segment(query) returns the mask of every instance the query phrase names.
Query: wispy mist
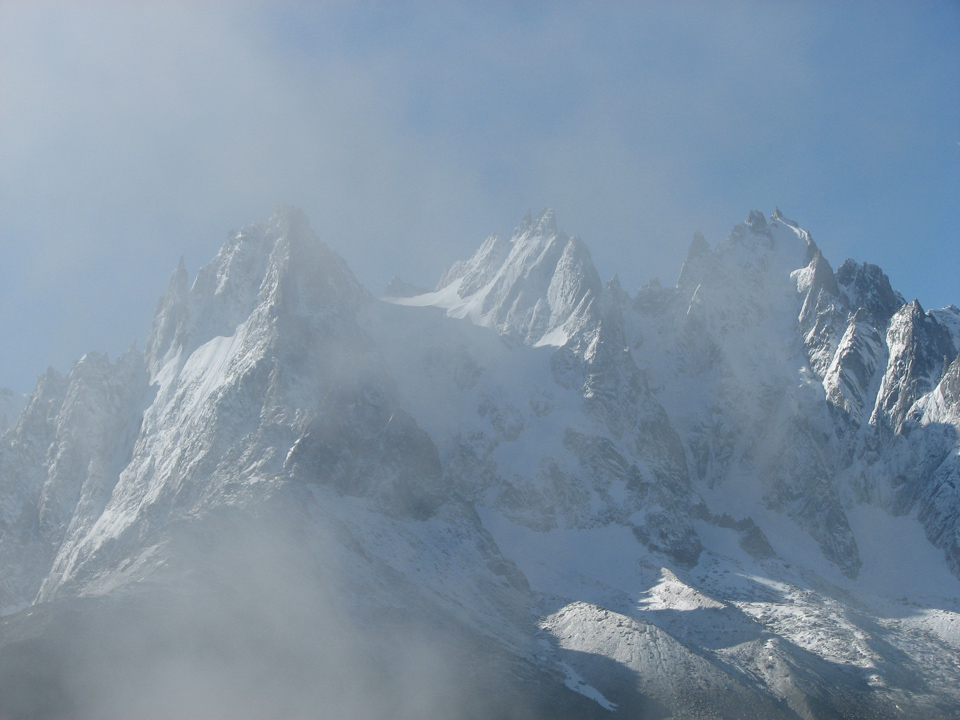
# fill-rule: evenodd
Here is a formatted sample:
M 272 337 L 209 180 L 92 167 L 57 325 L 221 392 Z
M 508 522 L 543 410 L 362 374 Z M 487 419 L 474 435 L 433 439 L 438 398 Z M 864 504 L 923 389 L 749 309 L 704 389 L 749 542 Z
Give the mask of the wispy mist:
M 424 594 L 418 613 L 409 595 L 394 596 L 398 609 L 392 612 L 384 590 L 417 592 L 407 583 L 386 582 L 372 559 L 343 545 L 350 532 L 339 524 L 322 523 L 301 508 L 311 502 L 302 496 L 243 511 L 223 510 L 197 524 L 177 523 L 157 538 L 166 559 L 163 569 L 106 596 L 56 600 L 4 621 L 4 646 L 0 650 L 0 670 L 6 683 L 0 703 L 0 718 L 77 718 L 175 720 L 244 718 L 304 720 L 442 717 L 446 718 L 533 717 L 544 699 L 536 687 L 527 687 L 517 661 L 439 611 Z
M 954 48 L 960 21 L 952 4 L 888 5 L 874 14 L 855 6 L 792 6 L 740 3 L 714 8 L 696 4 L 589 7 L 527 4 L 486 8 L 452 2 L 419 9 L 352 4 L 55 4 L 7 2 L 0 7 L 0 253 L 0 329 L 6 348 L 0 382 L 25 392 L 49 362 L 62 369 L 90 348 L 118 353 L 144 335 L 157 296 L 182 253 L 192 271 L 210 257 L 231 227 L 265 219 L 282 200 L 303 207 L 321 233 L 375 293 L 394 274 L 431 286 L 444 266 L 465 255 L 489 232 L 508 234 L 525 210 L 554 206 L 564 228 L 589 242 L 603 277 L 617 272 L 628 289 L 655 276 L 672 283 L 694 230 L 716 242 L 754 206 L 771 213 L 775 204 L 812 230 L 827 255 L 839 262 L 847 255 L 897 268 L 896 285 L 934 305 L 945 304 L 959 263 L 949 227 L 956 227 L 958 64 Z

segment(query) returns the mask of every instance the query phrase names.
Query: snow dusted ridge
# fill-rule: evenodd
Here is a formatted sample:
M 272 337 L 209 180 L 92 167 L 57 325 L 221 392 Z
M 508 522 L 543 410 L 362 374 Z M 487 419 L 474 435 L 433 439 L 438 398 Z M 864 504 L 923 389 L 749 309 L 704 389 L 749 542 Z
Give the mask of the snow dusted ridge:
M 545 210 L 534 220 L 529 213 L 521 221 L 509 243 L 492 234 L 469 260 L 457 262 L 443 274 L 435 292 L 409 298 L 392 298 L 397 304 L 433 305 L 445 308 L 451 317 L 468 318 L 476 324 L 493 328 L 502 335 L 519 338 L 528 344 L 562 346 L 573 333 L 585 324 L 601 291 L 601 283 L 586 247 L 578 237 L 571 238 L 558 230 L 553 210 Z
M 928 310 L 899 296 L 878 267 L 846 260 L 835 272 L 807 232 L 780 214 L 753 213 L 716 247 L 695 234 L 675 287 L 650 284 L 631 296 L 616 280 L 602 284 L 584 242 L 559 230 L 552 210 L 524 218 L 509 241 L 491 235 L 469 260 L 454 263 L 431 293 L 394 278 L 385 302 L 373 298 L 297 210 L 283 206 L 268 222 L 234 233 L 191 284 L 182 260 L 158 305 L 144 352 L 82 358 L 65 378 L 50 370 L 28 399 L 0 393 L 0 663 L 0 687 L 57 687 L 55 708 L 20 690 L 0 695 L 0 716 L 142 716 L 140 698 L 156 717 L 276 713 L 281 701 L 291 717 L 680 717 L 763 718 L 955 717 L 960 701 L 960 309 Z M 191 688 L 176 705 L 169 682 Z

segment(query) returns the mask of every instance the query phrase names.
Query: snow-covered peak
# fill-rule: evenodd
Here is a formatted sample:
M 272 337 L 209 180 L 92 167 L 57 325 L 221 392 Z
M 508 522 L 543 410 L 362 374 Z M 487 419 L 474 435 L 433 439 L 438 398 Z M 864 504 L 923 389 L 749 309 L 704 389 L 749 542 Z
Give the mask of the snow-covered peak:
M 516 242 L 529 235 L 540 236 L 546 236 L 557 235 L 559 232 L 554 211 L 552 208 L 544 208 L 530 224 L 529 229 L 523 233 L 515 233 L 512 242 Z
M 269 229 L 279 236 L 286 236 L 307 237 L 314 233 L 306 215 L 300 208 L 281 202 L 275 209 L 274 213 L 266 223 Z
M 529 210 L 524 215 L 513 232 L 511 243 L 514 243 L 523 238 L 533 235 L 549 235 L 559 233 L 554 210 L 551 208 L 543 208 L 535 218 Z
M 904 298 L 897 292 L 892 289 L 888 278 L 878 266 L 864 262 L 860 264 L 848 258 L 837 270 L 836 277 L 839 289 L 851 312 L 862 308 L 879 322 L 886 323 L 905 302 Z
M 960 353 L 960 309 L 951 304 L 943 308 L 931 310 L 929 314 L 933 316 L 949 333 L 955 349 Z
M 397 304 L 430 305 L 445 308 L 451 317 L 468 318 L 476 324 L 493 328 L 501 334 L 518 338 L 528 344 L 563 345 L 575 329 L 581 326 L 593 303 L 600 293 L 602 285 L 586 246 L 578 237 L 571 238 L 558 229 L 553 211 L 547 208 L 534 219 L 528 214 L 522 219 L 508 244 L 495 235 L 489 236 L 469 260 L 456 263 L 442 277 L 437 291 L 412 298 L 393 299 Z
M 935 316 L 924 311 L 917 299 L 899 308 L 890 320 L 886 336 L 886 344 L 889 350 L 890 360 L 881 384 L 871 422 L 875 424 L 887 425 L 898 432 L 914 403 L 936 387 L 955 355 L 955 350 L 949 330 L 938 322 Z
M 678 279 L 678 287 L 684 288 L 697 287 L 712 267 L 712 252 L 709 244 L 705 239 L 702 233 L 698 231 L 694 234 Z
M 146 346 L 146 357 L 154 375 L 167 358 L 178 356 L 183 360 L 195 349 L 213 338 L 232 336 L 258 307 L 264 312 L 306 313 L 328 311 L 331 305 L 355 306 L 369 297 L 344 261 L 324 244 L 312 229 L 302 210 L 282 204 L 267 222 L 250 226 L 231 233 L 212 261 L 200 269 L 192 286 L 187 290 L 187 272 L 182 259 L 158 305 Z
M 456 262 L 450 269 L 444 272 L 437 286 L 438 291 L 460 279 L 458 293 L 462 298 L 474 293 L 483 288 L 493 277 L 500 268 L 510 251 L 510 245 L 502 240 L 497 234 L 491 234 L 469 260 Z
M 840 296 L 840 292 L 833 269 L 816 246 L 811 244 L 812 257 L 806 267 L 791 274 L 796 280 L 798 293 L 804 298 L 802 308 L 799 315 L 800 327 L 807 331 L 816 326 L 818 318 L 824 313 L 825 309 L 833 309 L 835 303 Z
M 801 228 L 797 223 L 778 214 L 770 218 L 769 223 L 761 211 L 752 210 L 746 221 L 734 227 L 728 238 L 718 247 L 718 252 L 725 255 L 739 255 L 745 253 L 749 255 L 768 255 L 777 260 L 780 267 L 792 270 L 806 265 L 816 248 L 809 233 Z
M 832 273 L 807 232 L 778 213 L 768 221 L 759 211 L 752 211 L 746 221 L 734 227 L 729 236 L 713 249 L 699 232 L 693 237 L 677 283 L 678 311 L 690 322 L 717 335 L 736 357 L 745 350 L 730 334 L 735 326 L 739 332 L 778 334 L 791 327 L 799 314 L 802 294 L 816 279 L 820 284 L 832 282 Z M 660 294 L 666 302 L 671 293 L 645 291 L 639 307 L 648 305 L 647 296 Z M 769 326 L 770 321 L 778 327 Z
M 822 291 L 830 292 L 833 296 L 838 296 L 840 291 L 833 271 L 829 263 L 822 254 L 818 247 L 813 250 L 813 256 L 807 266 L 797 274 L 797 286 L 799 293 L 816 294 Z
M 806 292 L 813 281 L 813 273 L 829 269 L 822 257 L 818 259 L 819 250 L 809 234 L 796 223 L 783 217 L 778 209 L 768 221 L 761 212 L 755 210 L 750 212 L 747 220 L 734 227 L 729 236 L 713 250 L 700 232 L 694 235 L 676 285 L 684 297 L 695 296 L 701 305 L 709 299 L 721 313 L 745 300 L 766 304 L 770 301 L 778 302 L 785 292 L 796 292 L 800 283 L 800 292 Z M 820 283 L 832 284 L 832 279 L 820 277 Z M 794 272 L 802 273 L 800 278 L 789 279 Z

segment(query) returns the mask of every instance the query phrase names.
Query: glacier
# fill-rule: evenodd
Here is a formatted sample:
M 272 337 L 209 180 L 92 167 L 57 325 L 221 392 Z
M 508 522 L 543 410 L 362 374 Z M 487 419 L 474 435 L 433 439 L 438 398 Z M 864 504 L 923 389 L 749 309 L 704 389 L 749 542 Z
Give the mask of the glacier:
M 471 258 L 451 264 L 432 292 L 394 278 L 382 299 L 370 293 L 295 207 L 281 206 L 270 220 L 234 233 L 191 283 L 182 259 L 161 297 L 144 347 L 114 360 L 90 352 L 65 375 L 49 369 L 28 398 L 0 391 L 0 718 L 109 717 L 460 718 L 949 718 L 960 712 L 960 309 L 927 310 L 897 293 L 880 267 L 847 259 L 835 272 L 807 231 L 781 214 L 753 212 L 716 246 L 696 233 L 674 287 L 652 282 L 630 295 L 615 278 L 602 283 L 585 242 L 560 230 L 552 209 L 524 217 L 509 240 L 491 234 Z

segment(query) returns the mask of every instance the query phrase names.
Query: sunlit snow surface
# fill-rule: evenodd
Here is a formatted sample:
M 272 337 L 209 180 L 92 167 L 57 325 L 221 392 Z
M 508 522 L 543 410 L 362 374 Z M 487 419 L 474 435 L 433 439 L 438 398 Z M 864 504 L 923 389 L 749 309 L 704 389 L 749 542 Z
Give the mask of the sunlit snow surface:
M 807 700 L 843 710 L 872 697 L 883 710 L 906 698 L 921 707 L 960 702 L 960 583 L 948 566 L 955 516 L 960 367 L 941 360 L 960 343 L 960 313 L 950 307 L 929 315 L 895 295 L 878 269 L 844 264 L 849 282 L 843 288 L 807 234 L 777 214 L 768 222 L 757 212 L 714 250 L 697 238 L 675 289 L 649 285 L 632 298 L 613 281 L 602 288 L 583 243 L 558 231 L 551 212 L 523 220 L 510 243 L 492 235 L 470 260 L 453 265 L 435 292 L 381 302 L 372 299 L 295 212 L 281 211 L 269 224 L 236 233 L 190 288 L 181 266 L 163 300 L 145 353 L 133 351 L 115 364 L 90 355 L 66 378 L 47 376 L 22 415 L 30 421 L 4 433 L 3 471 L 14 478 L 0 499 L 4 529 L 17 528 L 22 508 L 41 508 L 27 541 L 0 533 L 4 612 L 57 597 L 108 595 L 148 577 L 168 560 L 168 528 L 203 523 L 292 494 L 310 561 L 336 575 L 356 613 L 435 616 L 491 643 L 604 711 L 629 716 L 701 716 L 705 701 L 735 717 L 814 717 Z M 20 412 L 21 399 L 3 394 L 0 413 Z
M 540 598 L 543 628 L 564 651 L 617 658 L 643 676 L 663 674 L 671 662 L 681 668 L 686 646 L 721 664 L 729 664 L 788 695 L 796 668 L 819 660 L 876 688 L 903 682 L 902 673 L 917 673 L 941 691 L 956 694 L 960 583 L 944 563 L 943 551 L 930 544 L 916 513 L 898 517 L 854 497 L 840 482 L 841 494 L 828 499 L 849 525 L 847 552 L 855 553 L 857 569 L 852 573 L 824 554 L 822 541 L 782 508 L 773 509 L 767 476 L 757 470 L 757 458 L 769 464 L 791 439 L 792 417 L 816 418 L 828 428 L 824 397 L 860 423 L 882 411 L 863 403 L 882 394 L 888 341 L 852 323 L 841 326 L 831 341 L 797 340 L 798 295 L 818 296 L 826 266 L 806 232 L 775 215 L 768 225 L 751 217 L 756 229 L 735 234 L 708 259 L 689 258 L 679 285 L 692 298 L 680 317 L 668 314 L 648 319 L 632 351 L 653 391 L 683 435 L 694 439 L 704 434 L 705 408 L 723 423 L 710 430 L 720 437 L 769 436 L 753 448 L 742 440 L 724 449 L 734 460 L 723 475 L 707 473 L 696 489 L 715 517 L 750 518 L 768 541 L 774 556 L 761 560 L 744 551 L 742 534 L 711 521 L 693 521 L 704 549 L 695 567 L 685 569 L 646 548 L 623 523 L 531 528 L 487 498 L 477 511 L 507 558 L 516 562 Z M 470 411 L 495 386 L 499 407 L 520 406 L 516 437 L 506 438 L 490 456 L 501 473 L 532 476 L 543 458 L 564 456 L 557 440 L 564 427 L 589 428 L 593 419 L 582 415 L 580 401 L 549 382 L 548 356 L 537 357 L 537 346 L 563 346 L 572 336 L 562 323 L 524 347 L 489 340 L 491 351 L 476 363 L 481 372 L 470 390 L 431 381 L 432 396 L 448 396 L 451 408 L 469 396 L 455 434 L 435 406 L 418 406 L 427 393 L 407 371 L 423 361 L 413 355 L 398 356 L 391 364 L 410 410 L 444 448 L 444 438 L 491 431 L 484 418 Z M 389 302 L 466 319 L 510 337 L 512 329 L 491 321 L 490 285 L 465 291 L 457 278 L 435 292 Z M 446 321 L 423 327 L 420 347 L 454 342 L 473 361 L 486 341 Z M 663 631 L 664 656 L 639 654 L 632 643 L 649 631 L 645 622 Z M 546 421 L 528 422 L 524 400 L 535 392 L 551 398 Z M 921 400 L 927 417 L 950 420 L 952 411 L 937 390 Z M 957 344 L 957 312 L 949 307 L 935 314 Z M 840 361 L 856 354 L 867 376 L 858 378 Z M 580 677 L 567 684 L 589 696 L 598 690 Z M 696 330 L 687 337 L 675 328 L 686 323 Z M 821 365 L 822 379 L 811 367 L 808 355 Z M 721 357 L 720 381 L 710 373 Z M 470 263 L 487 262 L 489 256 L 478 253 Z M 821 307 L 822 318 L 842 311 Z M 771 418 L 761 408 L 781 407 Z M 788 489 L 788 496 L 818 490 Z M 891 354 L 904 351 L 891 339 Z
M 514 525 L 493 510 L 481 510 L 482 519 L 508 557 L 515 561 L 541 596 L 545 630 L 555 635 L 579 616 L 579 624 L 605 611 L 655 625 L 709 657 L 752 670 L 756 652 L 747 647 L 775 636 L 838 667 L 859 668 L 870 683 L 884 683 L 884 674 L 895 670 L 889 648 L 896 647 L 935 684 L 947 690 L 960 667 L 960 604 L 957 600 L 958 584 L 909 518 L 887 518 L 885 540 L 867 548 L 863 580 L 850 582 L 811 556 L 804 567 L 777 560 L 759 564 L 738 548 L 735 531 L 698 524 L 704 542 L 715 551 L 704 553 L 699 564 L 687 573 L 663 567 L 664 558 L 646 552 L 624 528 L 535 532 Z M 647 630 L 618 621 L 619 641 L 579 631 L 573 635 L 558 635 L 562 647 L 607 656 L 623 652 L 624 639 Z M 670 658 L 653 655 L 636 666 L 637 672 L 653 675 L 668 672 Z M 884 557 L 882 545 L 886 542 L 900 546 L 895 556 Z M 884 521 L 865 509 L 857 522 Z M 810 566 L 824 568 L 837 584 L 818 575 Z M 880 638 L 888 650 L 875 651 Z M 566 619 L 566 625 L 557 625 L 558 615 Z M 667 664 L 650 668 L 650 661 Z

